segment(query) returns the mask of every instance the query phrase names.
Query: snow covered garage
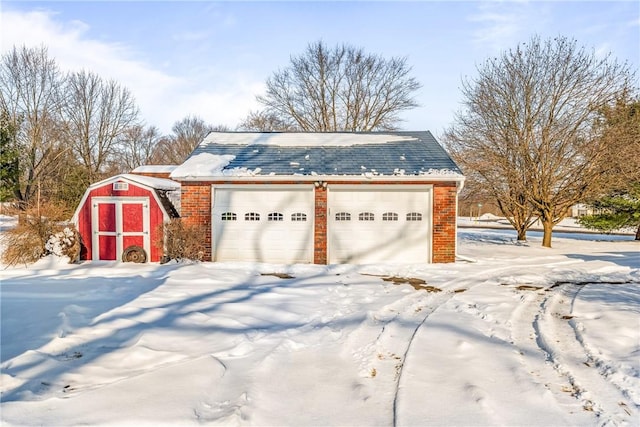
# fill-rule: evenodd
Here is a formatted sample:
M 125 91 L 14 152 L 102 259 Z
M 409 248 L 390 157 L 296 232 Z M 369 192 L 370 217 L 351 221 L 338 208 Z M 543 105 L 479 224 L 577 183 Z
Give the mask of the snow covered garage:
M 182 216 L 186 223 L 206 225 L 212 232 L 206 239 L 208 254 L 213 261 L 252 261 L 276 263 L 406 263 L 451 262 L 455 261 L 457 195 L 465 180 L 458 167 L 429 132 L 315 133 L 247 133 L 211 132 L 188 159 L 171 173 L 171 178 L 182 184 Z
M 160 225 L 178 215 L 180 195 L 180 184 L 172 180 L 131 174 L 121 174 L 91 185 L 85 193 L 73 217 L 74 222 L 82 238 L 83 245 L 81 259 L 94 260 L 118 260 L 139 262 L 152 261 L 159 261 L 163 255 L 162 250 L 155 244 L 162 238 L 158 233 Z

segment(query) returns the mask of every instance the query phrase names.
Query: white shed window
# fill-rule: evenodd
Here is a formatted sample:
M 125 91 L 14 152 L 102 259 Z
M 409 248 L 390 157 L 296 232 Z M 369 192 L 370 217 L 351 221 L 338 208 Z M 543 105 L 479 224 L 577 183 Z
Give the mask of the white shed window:
M 407 221 L 422 221 L 422 214 L 417 212 L 410 212 L 412 213 L 407 213 L 406 218 Z
M 269 213 L 267 218 L 269 222 L 270 221 L 283 221 L 284 219 L 284 217 L 282 213 L 274 212 L 276 213 Z
M 113 190 L 116 191 L 128 191 L 128 184 L 129 183 L 125 182 L 118 181 L 113 183 Z
M 363 212 L 359 214 L 359 220 L 362 221 L 374 221 L 375 217 L 375 216 L 373 213 L 369 212 Z
M 393 212 L 385 212 L 387 213 L 383 213 L 382 218 L 383 221 L 397 221 L 399 220 L 399 216 L 397 213 Z
M 224 212 L 226 213 L 222 213 L 221 218 L 222 221 L 236 221 L 237 219 L 237 214 L 232 212 Z
M 339 212 L 335 214 L 335 220 L 338 221 L 350 221 L 351 219 L 351 214 L 346 212 Z
M 303 221 L 307 221 L 307 216 L 305 213 L 301 213 L 297 212 L 299 213 L 293 213 L 291 216 L 291 221 L 295 221 L 294 222 L 298 221 L 303 222 Z
M 259 221 L 260 219 L 260 215 L 259 213 L 251 212 L 245 214 L 245 221 Z

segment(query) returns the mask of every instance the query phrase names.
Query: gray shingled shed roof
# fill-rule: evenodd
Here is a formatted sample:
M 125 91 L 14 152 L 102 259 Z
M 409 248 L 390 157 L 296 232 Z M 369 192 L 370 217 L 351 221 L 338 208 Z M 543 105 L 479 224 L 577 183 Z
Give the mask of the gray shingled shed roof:
M 244 171 L 251 175 L 289 176 L 294 175 L 354 176 L 387 175 L 421 176 L 435 173 L 456 175 L 462 172 L 429 131 L 420 132 L 316 133 L 290 133 L 212 132 L 192 153 L 187 161 L 172 173 L 173 178 L 195 178 L 214 175 L 221 176 L 242 176 Z M 215 159 L 224 157 L 218 174 L 198 172 L 194 168 L 197 156 L 207 153 L 200 159 Z

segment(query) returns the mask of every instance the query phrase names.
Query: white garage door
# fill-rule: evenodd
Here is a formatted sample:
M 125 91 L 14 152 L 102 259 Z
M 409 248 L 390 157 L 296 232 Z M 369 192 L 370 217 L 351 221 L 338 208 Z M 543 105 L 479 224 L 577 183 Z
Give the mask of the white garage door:
M 314 198 L 313 186 L 305 186 L 287 187 L 283 186 L 267 187 L 244 187 L 234 186 L 233 188 L 213 187 L 213 213 L 212 224 L 213 260 L 218 261 L 251 261 L 275 263 L 313 263 L 313 250 Z
M 430 262 L 431 234 L 431 188 L 427 186 L 373 186 L 330 186 L 328 196 L 328 246 L 330 263 L 375 263 L 379 262 L 400 263 L 413 263 Z

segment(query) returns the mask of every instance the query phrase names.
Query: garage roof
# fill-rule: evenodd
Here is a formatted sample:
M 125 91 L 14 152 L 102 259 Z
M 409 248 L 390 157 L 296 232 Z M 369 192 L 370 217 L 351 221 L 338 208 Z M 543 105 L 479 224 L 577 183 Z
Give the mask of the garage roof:
M 461 176 L 461 171 L 429 131 L 421 132 L 309 133 L 211 132 L 196 148 L 185 162 L 171 173 L 173 179 L 197 179 L 227 176 L 290 176 L 294 175 L 311 176 L 418 176 L 438 174 Z

